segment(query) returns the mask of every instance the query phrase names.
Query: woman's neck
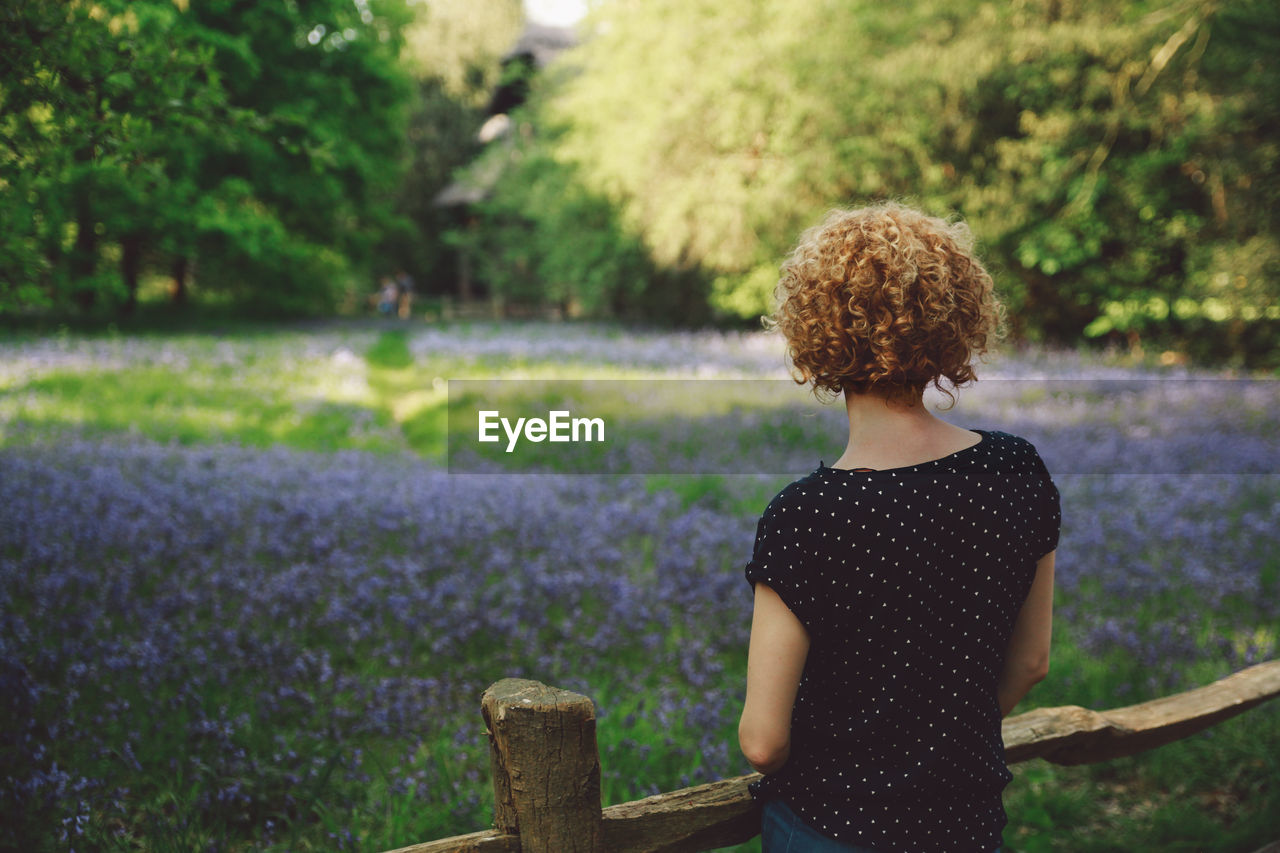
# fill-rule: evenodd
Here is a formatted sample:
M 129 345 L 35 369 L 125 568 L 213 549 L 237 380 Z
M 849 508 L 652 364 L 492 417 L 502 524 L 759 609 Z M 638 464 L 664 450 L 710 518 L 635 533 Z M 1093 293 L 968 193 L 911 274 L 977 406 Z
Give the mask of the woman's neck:
M 947 423 L 929 412 L 920 398 L 910 405 L 890 400 L 875 394 L 847 393 L 845 395 L 849 426 L 848 444 L 843 454 L 832 467 L 884 469 L 909 466 L 945 456 L 976 443 L 974 433 Z

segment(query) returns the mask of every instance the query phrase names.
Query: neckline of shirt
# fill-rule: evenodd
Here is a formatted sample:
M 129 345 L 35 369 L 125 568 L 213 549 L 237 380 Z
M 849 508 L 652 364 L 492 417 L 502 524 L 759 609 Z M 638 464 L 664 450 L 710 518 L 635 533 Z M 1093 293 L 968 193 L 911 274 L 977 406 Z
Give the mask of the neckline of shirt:
M 860 468 L 856 469 L 835 468 L 826 466 L 821 459 L 817 470 L 839 472 L 843 474 L 856 474 L 867 475 L 906 471 L 916 471 L 951 461 L 962 455 L 988 444 L 993 433 L 986 430 L 976 429 L 968 430 L 979 435 L 981 440 L 973 444 L 938 458 L 910 465 L 891 468 L 877 469 Z

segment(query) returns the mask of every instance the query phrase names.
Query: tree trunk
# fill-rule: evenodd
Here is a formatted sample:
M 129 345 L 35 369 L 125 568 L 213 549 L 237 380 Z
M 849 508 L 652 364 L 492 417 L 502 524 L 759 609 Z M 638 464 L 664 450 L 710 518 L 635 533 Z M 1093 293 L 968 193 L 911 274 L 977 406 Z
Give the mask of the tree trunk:
M 465 306 L 472 300 L 472 278 L 471 261 L 467 248 L 460 248 L 458 252 L 458 294 L 460 303 Z
M 92 189 L 90 181 L 86 179 L 77 194 L 75 202 L 77 234 L 70 261 L 70 269 L 75 300 L 83 310 L 90 310 L 95 303 L 97 295 L 91 281 L 97 265 L 97 236 L 91 195 Z M 92 149 L 82 148 L 76 152 L 75 159 L 82 164 L 92 159 Z
M 121 262 L 121 275 L 126 288 L 126 300 L 122 308 L 122 313 L 127 316 L 134 314 L 137 306 L 137 295 L 143 245 L 143 238 L 140 232 L 130 232 L 121 242 L 122 255 Z
M 93 172 L 88 169 L 89 165 L 95 162 L 97 153 L 97 138 L 91 133 L 73 154 L 76 164 L 84 170 L 82 179 L 76 188 L 75 209 L 77 235 L 71 258 L 71 273 L 75 299 L 82 309 L 87 311 L 93 307 L 97 298 L 96 285 L 92 280 L 97 267 L 98 237 L 93 209 Z M 100 124 L 103 119 L 103 100 L 99 81 L 95 80 L 92 85 L 95 106 L 93 112 Z M 78 92 L 85 91 L 88 87 L 87 83 L 71 87 Z
M 186 305 L 188 297 L 187 288 L 187 281 L 189 262 L 187 256 L 180 256 L 174 259 L 171 269 L 172 281 L 171 288 L 172 304 L 180 307 Z

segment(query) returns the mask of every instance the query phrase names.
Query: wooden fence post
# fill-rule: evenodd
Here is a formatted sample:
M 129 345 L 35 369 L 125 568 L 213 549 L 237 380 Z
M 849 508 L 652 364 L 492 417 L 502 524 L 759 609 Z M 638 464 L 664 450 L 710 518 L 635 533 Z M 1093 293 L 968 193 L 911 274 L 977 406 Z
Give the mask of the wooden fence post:
M 521 853 L 599 853 L 603 849 L 600 771 L 593 702 L 585 696 L 526 680 L 505 678 L 484 691 L 481 708 L 488 729 L 495 802 L 495 828 L 502 833 L 519 836 Z

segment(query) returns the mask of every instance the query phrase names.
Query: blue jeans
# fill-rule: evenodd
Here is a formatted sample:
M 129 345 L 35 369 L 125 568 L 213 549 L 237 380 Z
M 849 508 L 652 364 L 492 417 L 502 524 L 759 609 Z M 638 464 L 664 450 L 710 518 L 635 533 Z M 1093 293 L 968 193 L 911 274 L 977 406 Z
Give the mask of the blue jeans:
M 877 853 L 870 848 L 851 846 L 821 834 L 800 819 L 783 801 L 774 799 L 765 802 L 762 818 L 762 853 Z
M 779 800 L 769 800 L 764 805 L 762 819 L 762 853 L 876 853 L 874 849 L 849 845 L 823 835 L 804 823 L 786 804 Z M 1001 853 L 998 847 L 994 853 Z

